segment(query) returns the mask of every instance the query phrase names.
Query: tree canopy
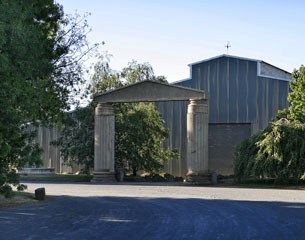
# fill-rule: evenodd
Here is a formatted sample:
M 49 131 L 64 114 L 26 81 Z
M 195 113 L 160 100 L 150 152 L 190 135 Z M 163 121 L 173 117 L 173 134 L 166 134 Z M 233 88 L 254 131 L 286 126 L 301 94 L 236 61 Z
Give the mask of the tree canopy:
M 116 116 L 115 149 L 116 163 L 132 169 L 134 176 L 138 170 L 143 170 L 150 173 L 158 172 L 163 169 L 165 162 L 173 158 L 178 156 L 178 151 L 171 149 L 166 149 L 162 147 L 162 143 L 168 138 L 169 134 L 168 130 L 164 126 L 164 122 L 154 103 L 125 103 L 123 104 L 115 104 L 114 107 Z M 151 65 L 147 63 L 137 63 L 134 59 L 120 72 L 118 72 L 107 69 L 108 63 L 101 62 L 97 64 L 96 72 L 93 76 L 93 92 L 104 92 L 107 90 L 134 83 L 147 80 L 166 82 L 165 76 L 156 76 Z M 100 74 L 103 70 L 105 74 Z
M 177 152 L 171 149 L 166 149 L 162 147 L 162 143 L 168 136 L 168 130 L 164 126 L 164 122 L 161 115 L 157 110 L 153 103 L 124 103 L 120 104 L 114 104 L 115 117 L 115 153 L 116 167 L 124 167 L 132 171 L 134 176 L 138 170 L 143 170 L 152 173 L 158 172 L 164 168 L 164 162 L 174 157 L 178 156 Z M 92 93 L 94 94 L 109 91 L 128 84 L 146 80 L 151 80 L 166 81 L 164 76 L 155 76 L 151 65 L 147 63 L 138 63 L 135 61 L 130 62 L 122 71 L 115 71 L 110 68 L 108 58 L 103 55 L 94 67 L 95 71 L 92 77 Z M 93 144 L 93 132 L 89 129 L 93 129 L 93 123 L 94 105 L 90 105 L 86 111 L 91 111 L 79 118 L 73 119 L 80 124 L 70 125 L 64 128 L 70 128 L 64 131 L 59 142 L 63 153 L 70 153 L 65 157 L 66 161 L 73 160 L 75 155 L 70 152 L 73 148 L 78 152 L 87 152 L 82 144 L 77 138 L 82 131 L 79 127 L 80 125 L 84 129 L 88 129 L 86 136 L 89 138 L 84 141 Z M 86 157 L 78 155 L 76 162 L 81 162 Z M 77 143 L 72 149 L 68 143 Z M 93 151 L 91 156 L 86 159 L 93 159 Z M 75 132 L 75 134 L 65 134 L 70 132 Z M 90 117 L 91 121 L 87 121 Z M 92 148 L 88 146 L 88 149 Z
M 292 72 L 293 79 L 290 83 L 290 88 L 291 90 L 288 95 L 288 100 L 290 104 L 289 108 L 288 109 L 288 118 L 291 120 L 296 120 L 302 123 L 305 123 L 305 67 L 302 65 L 299 69 L 295 69 L 293 73 Z
M 90 50 L 86 40 L 87 22 L 83 19 L 64 16 L 63 7 L 52 0 L 29 0 L 25 1 L 19 0 L 14 1 L 2 0 L 0 4 L 0 122 L 0 189 L 10 189 L 10 184 L 18 184 L 18 178 L 15 174 L 15 169 L 21 167 L 27 162 L 38 162 L 40 150 L 38 146 L 30 143 L 35 134 L 29 131 L 27 124 L 41 124 L 48 125 L 54 123 L 59 123 L 64 115 L 64 111 L 68 109 L 73 100 L 72 96 L 79 93 L 79 87 L 83 80 L 82 59 Z
M 94 160 L 94 108 L 92 104 L 85 107 L 77 108 L 73 112 L 65 113 L 68 115 L 66 120 L 65 125 L 61 130 L 59 138 L 55 142 L 51 143 L 60 146 L 60 150 L 61 156 L 67 165 L 73 166 L 73 163 L 79 164 L 84 166 L 83 172 L 88 174 L 93 166 Z

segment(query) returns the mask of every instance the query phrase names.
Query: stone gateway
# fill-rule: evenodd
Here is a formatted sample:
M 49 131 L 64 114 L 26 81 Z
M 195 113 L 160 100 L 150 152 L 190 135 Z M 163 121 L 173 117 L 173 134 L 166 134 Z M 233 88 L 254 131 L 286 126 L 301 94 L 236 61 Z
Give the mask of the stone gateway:
M 204 91 L 152 81 L 143 81 L 95 96 L 94 101 L 98 103 L 95 112 L 95 145 L 93 181 L 97 182 L 102 181 L 106 181 L 114 178 L 115 172 L 114 168 L 115 158 L 114 152 L 115 146 L 114 136 L 115 134 L 115 119 L 112 107 L 112 103 L 143 102 L 178 101 L 189 100 L 187 119 L 187 172 L 186 177 L 187 181 L 192 181 L 197 182 L 206 181 L 208 174 L 208 100 L 207 95 Z

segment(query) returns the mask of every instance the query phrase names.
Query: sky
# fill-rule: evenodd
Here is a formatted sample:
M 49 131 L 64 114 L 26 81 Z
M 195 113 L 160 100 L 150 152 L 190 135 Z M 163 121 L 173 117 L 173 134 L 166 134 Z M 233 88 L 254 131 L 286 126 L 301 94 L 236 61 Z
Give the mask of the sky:
M 88 23 L 92 31 L 87 35 L 90 43 L 100 43 L 104 41 L 105 45 L 100 47 L 101 52 L 107 51 L 112 56 L 110 62 L 111 67 L 116 70 L 120 70 L 128 64 L 132 59 L 142 63 L 147 62 L 151 64 L 156 75 L 164 75 L 170 83 L 190 77 L 188 64 L 227 53 L 225 46 L 229 41 L 231 46 L 228 53 L 231 55 L 262 60 L 290 72 L 294 69 L 305 63 L 305 1 L 299 0 L 263 0 L 248 1 L 234 0 L 156 0 L 152 1 L 144 0 L 55 0 L 62 5 L 65 13 L 72 14 L 76 12 L 79 14 L 92 13 L 88 18 Z

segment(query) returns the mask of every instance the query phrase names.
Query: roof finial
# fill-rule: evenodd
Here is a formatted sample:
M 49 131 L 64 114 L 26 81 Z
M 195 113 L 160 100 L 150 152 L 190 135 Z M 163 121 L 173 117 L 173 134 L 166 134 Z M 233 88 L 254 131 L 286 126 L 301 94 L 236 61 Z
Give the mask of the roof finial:
M 228 51 L 231 46 L 228 40 L 227 45 L 225 45 L 225 48 L 227 48 L 227 53 L 228 55 Z

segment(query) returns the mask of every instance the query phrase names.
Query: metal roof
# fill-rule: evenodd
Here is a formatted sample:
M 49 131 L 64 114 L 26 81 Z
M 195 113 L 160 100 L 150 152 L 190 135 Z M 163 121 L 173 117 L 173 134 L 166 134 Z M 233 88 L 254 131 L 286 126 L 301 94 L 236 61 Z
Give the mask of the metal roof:
M 214 57 L 199 61 L 188 64 L 188 66 L 190 66 L 198 64 L 205 62 L 206 62 L 219 58 L 224 57 L 228 57 L 242 60 L 253 61 L 257 62 L 259 61 L 263 61 L 261 60 L 254 59 L 248 58 L 247 58 L 236 56 L 224 54 L 220 55 Z
M 262 62 L 271 66 L 278 69 L 283 71 L 289 74 L 291 74 L 291 73 L 285 70 L 275 66 L 265 61 L 256 59 L 250 58 L 241 57 L 232 55 L 224 54 L 220 55 L 214 57 L 199 61 L 188 64 L 189 67 L 193 67 L 191 66 L 206 62 L 219 58 L 224 57 L 233 58 L 242 60 L 258 62 Z

